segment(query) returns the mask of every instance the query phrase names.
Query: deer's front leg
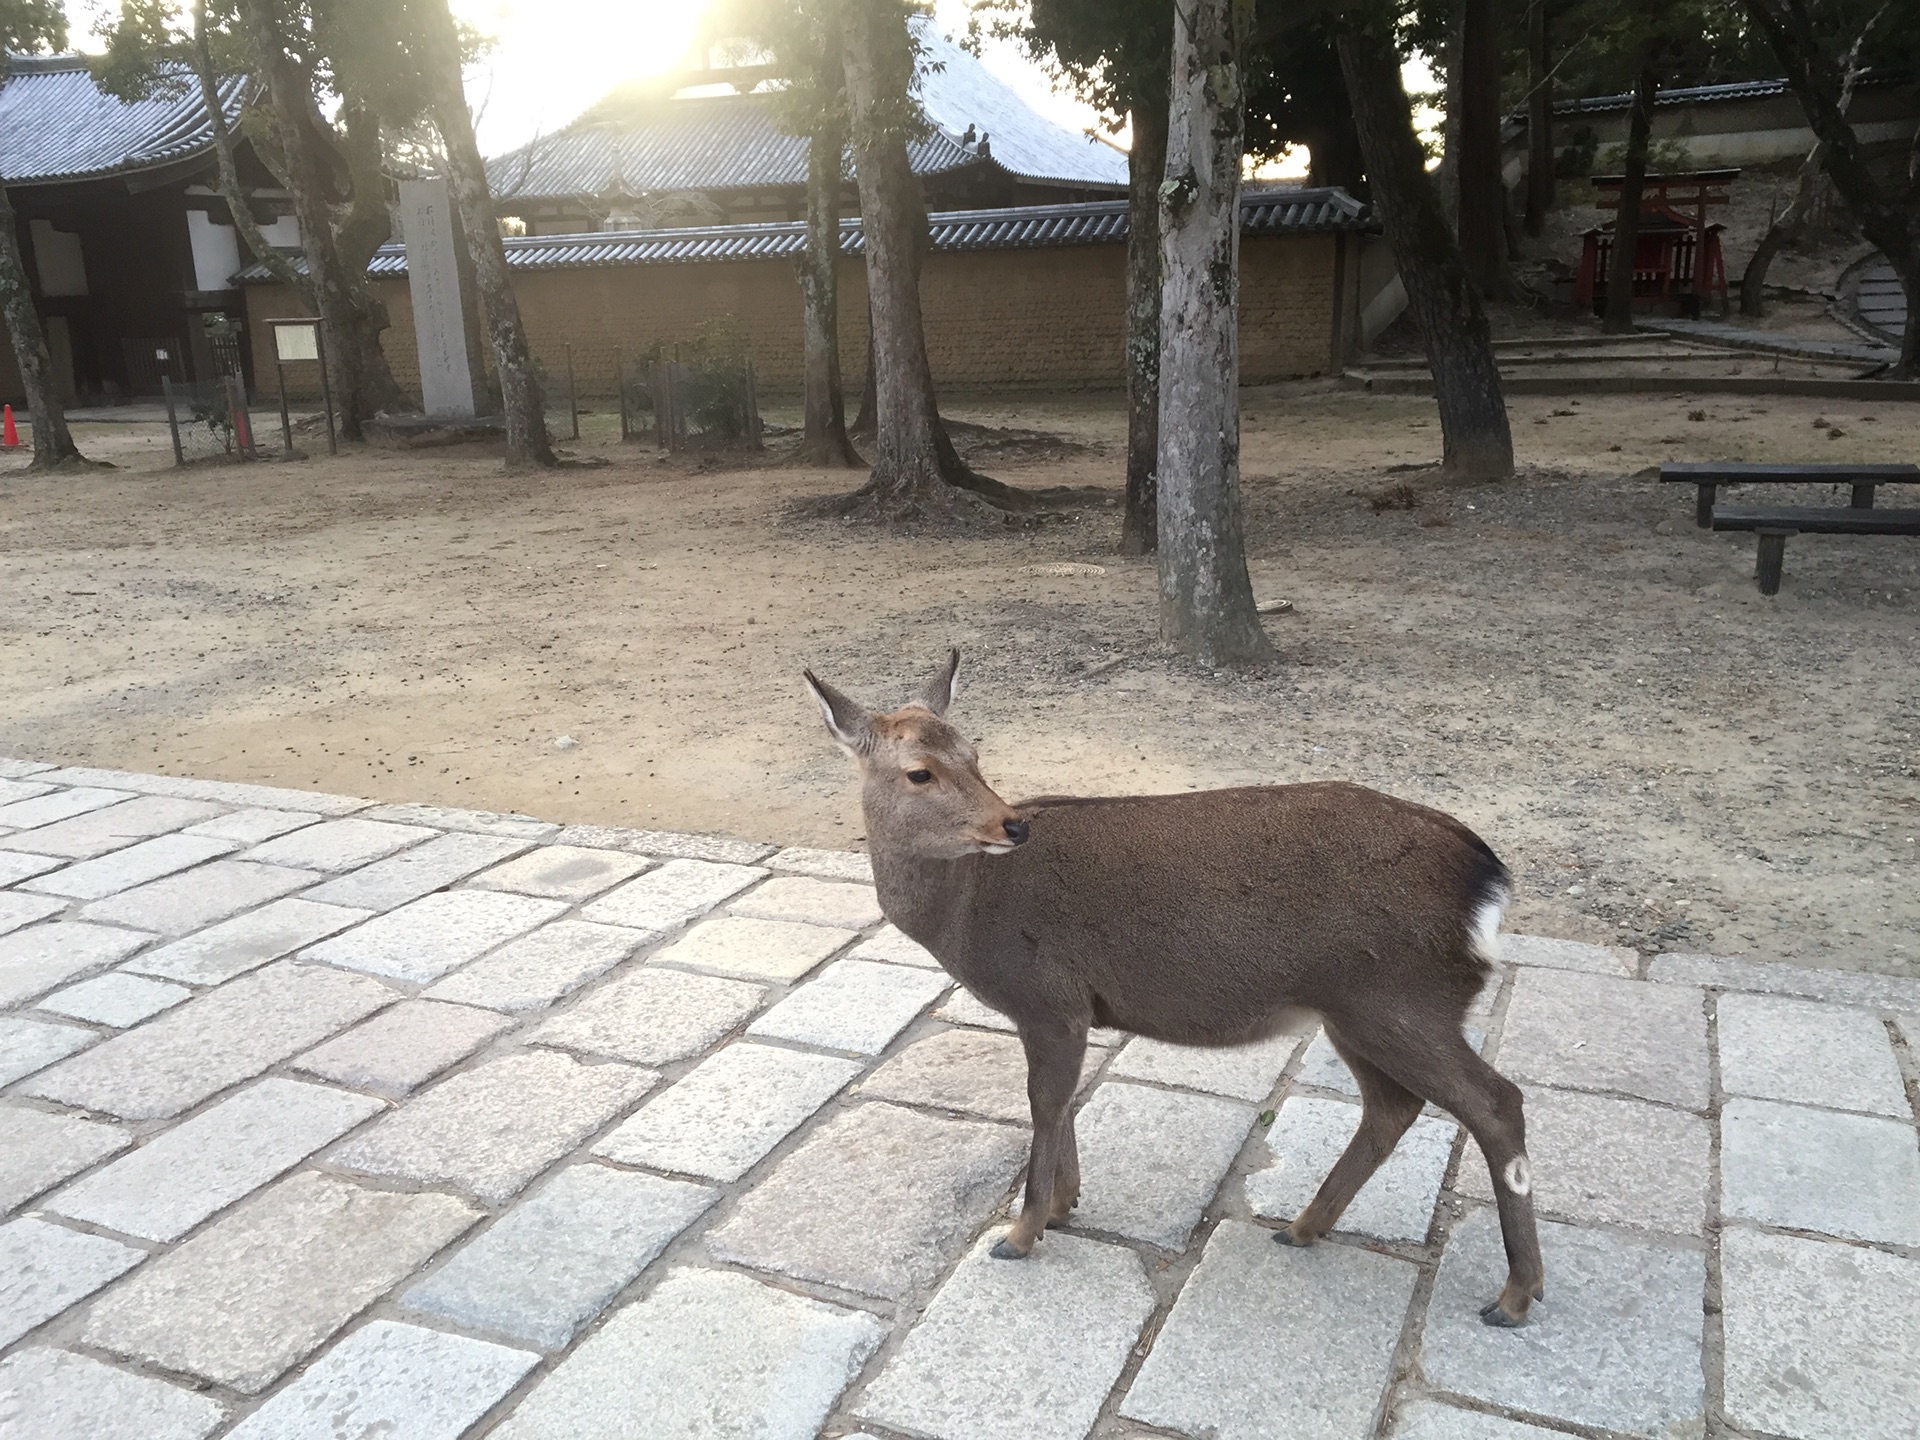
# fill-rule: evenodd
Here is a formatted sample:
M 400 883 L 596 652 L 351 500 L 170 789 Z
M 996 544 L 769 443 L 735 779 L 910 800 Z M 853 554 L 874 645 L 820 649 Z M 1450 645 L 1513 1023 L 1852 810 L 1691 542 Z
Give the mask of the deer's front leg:
M 1081 1180 L 1073 1109 L 1069 1102 L 1063 1122 L 1064 1133 L 1056 1165 L 1053 1197 L 1048 1219 L 1049 1227 L 1064 1222 L 1078 1202 Z
M 1076 1199 L 1078 1180 L 1077 1152 L 1066 1158 L 1074 1146 L 1071 1106 L 1086 1048 L 1086 1028 L 1021 1026 L 1020 1035 L 1029 1065 L 1028 1090 L 1034 1129 L 1022 1211 L 1009 1232 L 993 1248 L 992 1255 L 1005 1260 L 1027 1256 L 1056 1207 L 1056 1181 L 1070 1171 Z

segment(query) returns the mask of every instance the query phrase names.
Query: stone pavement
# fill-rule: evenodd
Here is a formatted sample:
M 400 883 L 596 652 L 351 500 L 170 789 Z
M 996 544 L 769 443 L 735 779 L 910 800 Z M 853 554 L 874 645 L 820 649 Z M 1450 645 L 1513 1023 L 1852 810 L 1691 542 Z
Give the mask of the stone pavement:
M 1301 1252 L 1268 1241 L 1315 1186 L 1358 1120 L 1352 1082 L 1322 1037 L 1205 1053 L 1099 1033 L 1084 1079 L 1082 1207 L 1020 1265 L 990 1259 L 1026 1152 L 1023 1064 L 1016 1038 L 880 918 L 862 856 L 0 760 L 0 1436 L 8 1440 L 246 1440 L 813 1437 L 1537 1440 L 1546 1436 L 1901 1438 L 1920 1433 L 1920 1147 L 1914 1130 L 1920 982 L 1506 936 L 1506 965 L 1468 1025 L 1474 1042 L 1526 1088 L 1548 1293 L 1523 1331 L 1489 1330 L 1476 1317 L 1505 1271 L 1484 1165 L 1449 1116 L 1424 1116 L 1326 1244 Z

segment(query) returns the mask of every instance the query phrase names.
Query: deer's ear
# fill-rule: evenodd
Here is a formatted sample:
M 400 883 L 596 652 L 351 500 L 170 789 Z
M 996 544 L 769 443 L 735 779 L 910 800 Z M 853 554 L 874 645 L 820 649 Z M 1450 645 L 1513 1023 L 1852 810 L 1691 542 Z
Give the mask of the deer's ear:
M 818 678 L 809 670 L 803 673 L 808 686 L 820 708 L 827 729 L 836 742 L 857 758 L 869 754 L 874 743 L 869 713 L 858 704 Z
M 957 691 L 957 676 L 960 663 L 960 652 L 954 647 L 945 663 L 926 684 L 918 701 L 937 716 L 944 717 Z

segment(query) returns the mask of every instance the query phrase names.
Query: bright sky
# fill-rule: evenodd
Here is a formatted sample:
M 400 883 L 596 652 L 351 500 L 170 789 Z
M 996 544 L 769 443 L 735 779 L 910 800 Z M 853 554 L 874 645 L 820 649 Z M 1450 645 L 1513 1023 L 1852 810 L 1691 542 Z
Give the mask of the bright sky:
M 616 84 L 668 71 L 681 61 L 707 0 L 450 0 L 455 13 L 496 40 L 492 52 L 470 78 L 470 94 L 479 116 L 479 139 L 484 153 L 496 154 L 562 127 Z M 1073 94 L 1055 91 L 1049 77 L 1011 42 L 987 42 L 982 62 L 1042 114 L 1077 132 L 1099 125 L 1097 113 Z M 67 0 L 75 47 L 98 49 L 92 30 L 97 17 L 117 11 L 117 0 Z M 963 33 L 968 16 L 967 0 L 935 0 L 936 19 L 948 34 Z M 1408 85 L 1430 85 L 1430 78 L 1409 68 Z M 1282 170 L 1304 170 L 1303 163 Z

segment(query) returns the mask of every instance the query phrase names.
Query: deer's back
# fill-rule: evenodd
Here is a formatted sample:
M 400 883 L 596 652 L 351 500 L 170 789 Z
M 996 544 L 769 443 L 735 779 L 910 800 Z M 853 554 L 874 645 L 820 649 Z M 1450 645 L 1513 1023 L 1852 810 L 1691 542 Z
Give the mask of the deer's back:
M 1046 1004 L 1084 987 L 1103 1022 L 1190 1043 L 1224 1043 L 1272 1030 L 1264 1017 L 1288 1004 L 1330 1010 L 1360 987 L 1457 999 L 1462 1010 L 1481 982 L 1486 967 L 1465 942 L 1476 910 L 1506 885 L 1505 867 L 1466 826 L 1439 812 L 1347 783 L 1316 783 L 1096 800 L 1044 797 L 1017 807 L 1031 824 L 1030 842 L 1004 856 L 978 858 L 964 954 L 940 957 L 980 992 L 1040 987 Z M 1238 1016 L 1247 1034 L 1221 1034 Z

